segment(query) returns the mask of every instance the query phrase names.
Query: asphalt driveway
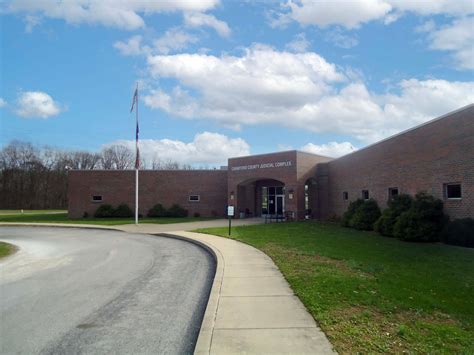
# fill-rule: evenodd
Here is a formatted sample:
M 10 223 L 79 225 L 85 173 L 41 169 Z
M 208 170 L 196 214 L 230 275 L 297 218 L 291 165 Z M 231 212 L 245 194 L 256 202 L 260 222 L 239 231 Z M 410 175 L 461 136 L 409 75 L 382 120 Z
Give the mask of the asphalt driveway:
M 205 250 L 193 244 L 180 240 L 104 230 L 88 230 L 64 228 L 0 227 L 0 240 L 20 246 L 20 251 L 15 255 L 0 261 L 0 353 L 35 353 L 58 354 L 99 353 L 139 354 L 160 353 L 191 353 L 194 348 L 215 270 L 214 260 Z

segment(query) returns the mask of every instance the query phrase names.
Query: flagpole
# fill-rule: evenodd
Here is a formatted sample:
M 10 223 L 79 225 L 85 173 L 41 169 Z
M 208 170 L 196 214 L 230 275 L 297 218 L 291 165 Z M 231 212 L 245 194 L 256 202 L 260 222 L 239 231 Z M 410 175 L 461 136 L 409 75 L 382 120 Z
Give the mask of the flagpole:
M 139 179 L 139 174 L 138 169 L 139 171 L 139 166 L 136 161 L 135 168 L 135 224 L 138 225 L 138 199 Z M 138 84 L 137 82 L 136 91 L 136 124 L 138 128 Z M 136 134 L 136 160 L 138 156 L 138 131 Z

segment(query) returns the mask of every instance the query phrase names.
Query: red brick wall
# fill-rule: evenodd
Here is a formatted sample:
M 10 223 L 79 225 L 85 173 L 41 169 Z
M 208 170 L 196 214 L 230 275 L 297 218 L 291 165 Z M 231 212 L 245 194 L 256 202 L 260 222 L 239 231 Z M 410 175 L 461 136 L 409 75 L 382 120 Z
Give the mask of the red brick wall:
M 187 209 L 192 217 L 196 212 L 203 216 L 224 216 L 227 202 L 227 170 L 190 170 L 186 171 L 139 171 L 139 213 L 145 216 L 150 208 L 157 203 L 161 203 L 167 208 L 176 203 Z M 70 171 L 68 196 L 69 202 L 69 217 L 74 218 L 81 218 L 86 211 L 91 217 L 100 204 L 92 202 L 92 195 L 103 195 L 103 203 L 115 206 L 122 203 L 126 203 L 134 210 L 135 201 L 135 171 L 111 171 Z M 200 195 L 200 202 L 189 202 L 189 195 Z
M 371 197 L 376 199 L 381 207 L 386 208 L 389 187 L 398 187 L 400 193 L 414 194 L 420 191 L 425 191 L 444 201 L 445 211 L 451 218 L 474 217 L 474 105 L 465 109 L 446 116 L 404 133 L 328 163 L 328 204 L 324 217 L 343 214 L 350 202 L 360 197 L 363 189 L 368 189 Z M 460 182 L 462 186 L 462 200 L 448 200 L 444 198 L 443 183 Z M 349 201 L 343 201 L 343 191 L 349 192 Z

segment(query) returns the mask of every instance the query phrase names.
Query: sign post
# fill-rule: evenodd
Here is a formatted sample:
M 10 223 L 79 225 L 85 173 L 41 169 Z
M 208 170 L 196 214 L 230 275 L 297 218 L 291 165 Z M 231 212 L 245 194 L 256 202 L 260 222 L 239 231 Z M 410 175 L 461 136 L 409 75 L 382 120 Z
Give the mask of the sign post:
M 234 215 L 234 206 L 228 206 L 227 208 L 227 212 L 229 223 L 228 235 L 231 236 L 231 222 L 232 218 Z

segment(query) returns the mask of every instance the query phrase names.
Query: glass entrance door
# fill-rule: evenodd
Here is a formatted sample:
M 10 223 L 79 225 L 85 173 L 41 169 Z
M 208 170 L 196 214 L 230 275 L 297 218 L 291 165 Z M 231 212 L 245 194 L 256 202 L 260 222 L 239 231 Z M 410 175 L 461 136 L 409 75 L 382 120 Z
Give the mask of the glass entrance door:
M 284 203 L 285 203 L 284 194 L 284 187 L 262 187 L 262 216 L 266 216 L 283 215 L 285 210 Z

